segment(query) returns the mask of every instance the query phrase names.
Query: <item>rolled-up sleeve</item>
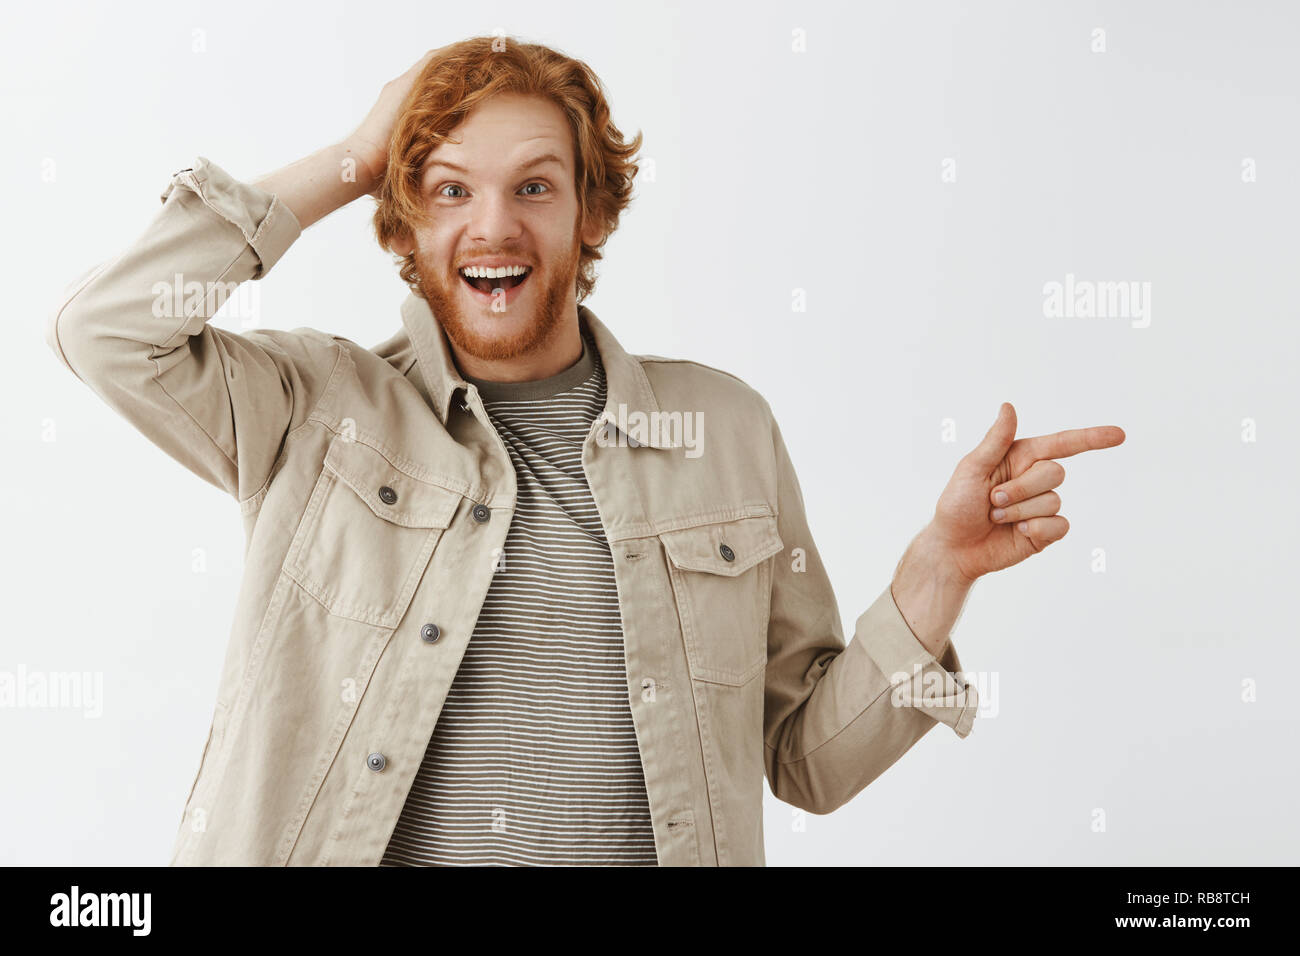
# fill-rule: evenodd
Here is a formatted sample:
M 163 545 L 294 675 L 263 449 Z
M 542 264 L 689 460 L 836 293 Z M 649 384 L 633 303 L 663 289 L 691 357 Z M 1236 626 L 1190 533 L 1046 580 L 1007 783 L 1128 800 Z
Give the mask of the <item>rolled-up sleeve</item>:
M 176 172 L 159 195 L 163 206 L 140 236 L 122 254 L 91 269 L 66 290 L 47 322 L 46 341 L 61 363 L 159 447 L 198 475 L 242 501 L 257 493 L 267 481 L 288 433 L 307 418 L 338 361 L 339 347 L 331 337 L 313 329 L 226 331 L 208 323 L 241 282 L 264 278 L 301 233 L 298 221 L 276 195 L 235 179 L 203 156 L 191 166 Z
M 959 738 L 968 736 L 972 729 L 979 703 L 977 690 L 964 673 L 954 644 L 949 641 L 941 657 L 936 659 L 921 643 L 908 624 L 892 596 L 892 587 L 887 587 L 868 610 L 856 620 L 855 639 L 861 643 L 878 671 L 889 679 L 891 686 L 891 699 L 894 706 L 919 708 L 931 718 L 952 728 Z
M 257 257 L 257 265 L 249 279 L 259 279 L 266 275 L 301 234 L 300 225 L 291 211 L 278 197 L 250 184 L 236 180 L 203 157 L 198 157 L 195 166 L 176 171 L 159 196 L 163 204 L 178 187 L 188 188 L 212 211 L 238 229 Z

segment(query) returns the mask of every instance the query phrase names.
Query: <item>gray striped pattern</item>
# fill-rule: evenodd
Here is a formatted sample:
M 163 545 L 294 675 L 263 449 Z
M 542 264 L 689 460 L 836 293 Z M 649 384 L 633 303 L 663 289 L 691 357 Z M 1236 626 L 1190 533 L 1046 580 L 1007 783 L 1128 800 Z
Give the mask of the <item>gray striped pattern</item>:
M 579 365 L 540 382 L 500 385 L 476 381 L 491 419 L 510 452 L 518 478 L 518 503 L 501 560 L 436 728 L 380 865 L 655 865 L 657 861 L 642 768 L 631 715 L 622 630 L 611 553 L 581 465 L 582 443 L 606 399 L 605 378 L 597 350 L 583 329 L 585 353 Z

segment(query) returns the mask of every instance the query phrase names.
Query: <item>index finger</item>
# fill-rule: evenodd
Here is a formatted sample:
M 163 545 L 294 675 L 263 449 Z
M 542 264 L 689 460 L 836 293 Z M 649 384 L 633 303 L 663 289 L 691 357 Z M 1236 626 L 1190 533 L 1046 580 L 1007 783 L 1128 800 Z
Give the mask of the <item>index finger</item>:
M 1126 436 L 1123 430 L 1116 426 L 1095 426 L 1086 428 L 1068 430 L 1046 435 L 1023 439 L 1022 454 L 1026 454 L 1033 460 L 1053 459 L 1072 456 L 1085 451 L 1103 449 L 1121 444 Z

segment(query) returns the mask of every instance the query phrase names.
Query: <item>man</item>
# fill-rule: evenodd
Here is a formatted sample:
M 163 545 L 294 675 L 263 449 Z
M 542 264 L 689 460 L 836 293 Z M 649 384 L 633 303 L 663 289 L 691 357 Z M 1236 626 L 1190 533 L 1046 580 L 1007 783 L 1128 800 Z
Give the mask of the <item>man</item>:
M 734 375 L 693 362 L 628 354 L 582 300 L 593 288 L 593 265 L 629 200 L 637 140 L 625 142 L 588 67 L 544 47 L 479 37 L 432 51 L 387 87 L 353 135 L 251 185 L 202 158 L 171 178 L 160 214 L 132 248 L 82 279 L 52 317 L 47 338 L 63 363 L 163 449 L 238 500 L 247 538 L 245 575 L 208 740 L 183 815 L 172 864 L 763 864 L 762 788 L 815 814 L 834 811 L 876 778 L 939 721 L 967 736 L 979 701 L 948 638 L 972 583 L 1063 537 L 1057 458 L 1122 442 L 1119 428 L 1099 427 L 1016 441 L 1014 409 L 1004 404 L 986 438 L 962 460 L 927 524 L 846 645 L 829 579 L 810 534 L 794 469 L 767 401 Z M 372 349 L 308 328 L 231 333 L 207 321 L 238 282 L 263 278 L 305 227 L 363 194 L 376 195 L 375 230 L 413 290 L 402 309 L 403 330 Z

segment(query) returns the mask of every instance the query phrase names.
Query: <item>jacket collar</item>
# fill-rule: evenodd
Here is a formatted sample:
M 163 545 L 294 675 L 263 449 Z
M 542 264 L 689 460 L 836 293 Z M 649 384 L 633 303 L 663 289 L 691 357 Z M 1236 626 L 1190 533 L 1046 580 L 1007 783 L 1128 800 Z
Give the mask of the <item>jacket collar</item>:
M 414 348 L 415 366 L 426 388 L 426 396 L 442 424 L 446 427 L 453 397 L 458 390 L 466 390 L 470 386 L 457 369 L 445 333 L 433 314 L 427 300 L 411 291 L 401 308 L 403 324 Z M 613 334 L 588 307 L 578 304 L 579 320 L 590 332 L 605 371 L 607 395 L 606 405 L 599 419 L 625 432 L 622 425 L 630 414 L 641 411 L 655 421 L 661 410 L 640 361 L 623 349 Z M 672 448 L 659 429 L 650 429 L 650 441 L 638 442 L 656 448 Z

